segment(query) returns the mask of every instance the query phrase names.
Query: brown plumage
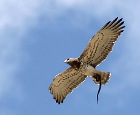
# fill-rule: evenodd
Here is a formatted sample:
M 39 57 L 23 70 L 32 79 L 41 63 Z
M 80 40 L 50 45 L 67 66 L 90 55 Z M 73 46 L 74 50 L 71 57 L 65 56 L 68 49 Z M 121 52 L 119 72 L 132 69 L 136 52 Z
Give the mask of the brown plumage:
M 103 26 L 97 33 L 96 35 L 92 37 L 88 44 L 86 48 L 79 58 L 70 58 L 64 61 L 66 63 L 72 66 L 63 72 L 57 75 L 56 76 L 53 81 L 49 88 L 49 89 L 57 103 L 63 103 L 63 101 L 69 93 L 71 93 L 73 89 L 77 87 L 79 84 L 85 80 L 87 76 L 91 76 L 93 80 L 95 83 L 100 85 L 99 88 L 97 96 L 97 100 L 98 102 L 98 97 L 101 87 L 101 85 L 105 85 L 108 81 L 110 76 L 110 72 L 102 72 L 95 69 L 96 66 L 100 64 L 103 60 L 105 60 L 107 56 L 112 50 L 114 44 L 118 37 L 124 30 L 121 30 L 126 26 L 122 26 L 124 22 L 123 20 L 122 22 L 122 18 L 118 20 L 118 18 L 117 18 L 112 21 L 110 21 Z

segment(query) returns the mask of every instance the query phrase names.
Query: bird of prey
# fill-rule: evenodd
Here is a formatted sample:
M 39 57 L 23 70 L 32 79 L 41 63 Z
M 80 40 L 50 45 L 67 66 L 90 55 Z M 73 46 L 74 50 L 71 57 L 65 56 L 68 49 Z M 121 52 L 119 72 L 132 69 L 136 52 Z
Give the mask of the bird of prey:
M 105 60 L 107 56 L 112 50 L 113 46 L 115 42 L 119 36 L 124 30 L 122 29 L 126 26 L 122 26 L 124 22 L 122 18 L 120 19 L 119 20 L 118 17 L 113 20 L 114 21 L 110 21 L 103 26 L 97 33 L 97 34 L 92 37 L 89 42 L 86 48 L 80 56 L 81 57 L 75 58 L 69 58 L 64 61 L 66 63 L 70 65 L 70 66 L 68 69 L 61 73 L 55 76 L 55 77 L 49 88 L 50 92 L 51 93 L 58 104 L 63 103 L 64 100 L 69 93 L 71 93 L 74 88 L 75 88 L 89 76 L 90 76 L 95 83 L 99 85 L 99 89 L 97 95 L 97 103 L 98 101 L 98 97 L 101 87 L 101 85 L 105 85 L 108 81 L 110 78 L 110 72 L 104 72 L 96 70 L 96 66 L 100 64 L 103 60 Z

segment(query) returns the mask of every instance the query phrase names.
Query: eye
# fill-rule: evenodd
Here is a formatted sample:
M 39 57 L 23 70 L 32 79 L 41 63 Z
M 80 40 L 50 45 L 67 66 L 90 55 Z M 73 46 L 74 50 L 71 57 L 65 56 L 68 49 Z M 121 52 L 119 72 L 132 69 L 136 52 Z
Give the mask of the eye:
M 69 59 L 68 57 L 67 62 Z

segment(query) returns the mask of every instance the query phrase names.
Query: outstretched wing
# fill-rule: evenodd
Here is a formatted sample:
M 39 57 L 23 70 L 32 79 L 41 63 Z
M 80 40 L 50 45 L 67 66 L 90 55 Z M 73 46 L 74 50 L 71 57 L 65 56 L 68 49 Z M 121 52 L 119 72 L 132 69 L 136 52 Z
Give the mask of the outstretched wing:
M 56 76 L 53 81 L 49 88 L 50 92 L 52 93 L 53 97 L 56 101 L 56 102 L 60 104 L 61 103 L 63 103 L 63 101 L 69 93 L 71 93 L 73 89 L 77 87 L 80 83 L 84 81 L 87 76 L 86 76 L 82 74 L 77 70 L 72 67 L 69 68 L 65 71 L 57 75 Z
M 115 42 L 119 36 L 124 30 L 121 30 L 126 26 L 122 26 L 124 22 L 123 20 L 122 22 L 122 18 L 118 20 L 118 17 L 112 21 L 110 21 L 104 25 L 101 29 L 102 30 L 99 30 L 97 34 L 94 36 L 92 38 L 89 42 L 86 48 L 79 58 L 80 61 L 85 62 L 89 64 L 90 64 L 95 67 L 103 61 L 112 50 L 113 46 Z

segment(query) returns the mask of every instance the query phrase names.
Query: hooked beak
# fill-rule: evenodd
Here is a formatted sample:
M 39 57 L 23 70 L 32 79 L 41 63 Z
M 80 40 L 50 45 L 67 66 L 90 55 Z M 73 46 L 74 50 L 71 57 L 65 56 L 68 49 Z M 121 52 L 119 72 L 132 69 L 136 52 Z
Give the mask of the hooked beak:
M 64 63 L 67 63 L 67 60 L 65 60 Z

